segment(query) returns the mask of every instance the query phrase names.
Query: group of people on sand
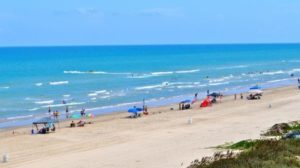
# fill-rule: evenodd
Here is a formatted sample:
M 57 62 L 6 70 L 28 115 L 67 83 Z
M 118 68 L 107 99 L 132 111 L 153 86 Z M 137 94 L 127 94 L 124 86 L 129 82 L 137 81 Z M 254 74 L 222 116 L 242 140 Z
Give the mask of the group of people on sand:
M 49 115 L 54 117 L 55 119 L 59 119 L 58 118 L 60 114 L 61 113 L 57 110 L 53 111 L 53 113 L 51 110 L 50 106 L 48 109 L 48 111 Z M 51 111 L 52 113 L 52 114 L 51 115 Z
M 77 126 L 80 127 L 85 127 L 83 126 L 87 123 L 85 121 L 81 120 L 78 122 L 77 121 Z M 71 129 L 72 127 L 76 127 L 76 125 L 74 121 L 73 120 L 70 124 Z

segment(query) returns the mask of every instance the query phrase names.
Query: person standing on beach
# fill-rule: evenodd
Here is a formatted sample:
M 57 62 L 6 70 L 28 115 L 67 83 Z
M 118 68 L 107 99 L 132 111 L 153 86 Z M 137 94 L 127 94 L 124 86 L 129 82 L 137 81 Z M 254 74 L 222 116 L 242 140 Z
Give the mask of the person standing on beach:
M 235 93 L 234 95 L 234 100 L 238 99 L 237 98 L 237 95 Z
M 82 117 L 85 115 L 85 109 L 82 109 L 80 113 Z
M 243 99 L 243 94 L 241 92 L 240 97 L 240 99 Z
M 209 96 L 209 90 L 207 90 L 207 96 Z
M 67 105 L 66 108 L 66 118 L 69 118 L 69 110 Z
M 300 84 L 300 78 L 298 78 L 298 84 Z
M 51 114 L 51 109 L 49 105 L 48 112 L 50 116 Z

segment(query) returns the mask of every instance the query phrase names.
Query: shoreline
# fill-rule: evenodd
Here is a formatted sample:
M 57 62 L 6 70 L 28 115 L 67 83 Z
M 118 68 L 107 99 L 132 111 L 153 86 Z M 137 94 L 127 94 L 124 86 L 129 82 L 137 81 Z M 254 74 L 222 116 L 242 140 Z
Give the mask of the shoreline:
M 99 117 L 108 115 L 116 113 L 125 113 L 127 109 L 131 108 L 131 107 L 140 105 L 143 102 L 131 102 L 127 103 L 122 103 L 128 105 L 120 106 L 117 105 L 105 106 L 110 108 L 98 107 L 87 109 L 86 108 L 86 112 L 94 113 L 95 117 Z M 179 102 L 188 98 L 192 100 L 193 96 L 193 94 L 183 94 L 185 95 L 180 95 L 166 98 L 162 99 L 156 99 L 155 101 L 151 100 L 150 101 L 146 101 L 148 107 L 151 108 L 158 108 L 166 106 L 169 106 L 173 104 L 177 104 Z M 6 120 L 4 122 L 0 122 L 0 132 L 7 129 L 13 129 L 23 127 L 30 126 L 32 122 L 35 119 L 31 118 L 26 119 Z M 275 80 L 275 82 L 268 82 L 262 83 L 259 85 L 263 87 L 263 90 L 276 89 L 276 88 L 289 87 L 296 85 L 295 82 L 297 78 L 286 78 L 288 79 Z M 236 88 L 232 88 L 219 91 L 225 96 L 230 96 L 235 94 L 246 93 L 252 85 L 248 85 L 250 86 L 243 86 Z M 204 92 L 198 94 L 198 99 L 200 100 L 206 97 Z M 66 121 L 70 120 L 65 118 L 65 114 L 64 114 L 60 116 L 61 120 L 59 121 Z M 36 119 L 49 116 L 49 115 L 45 115 L 32 116 Z M 76 113 L 79 113 L 79 111 L 76 111 L 70 114 Z
M 0 165 L 8 168 L 29 168 L 47 167 L 51 168 L 66 167 L 125 167 L 180 167 L 180 165 L 187 167 L 191 161 L 213 154 L 217 149 L 210 148 L 228 142 L 235 142 L 246 139 L 256 139 L 260 137 L 260 133 L 264 131 L 276 123 L 296 120 L 300 118 L 298 110 L 300 95 L 296 92 L 300 90 L 294 86 L 289 86 L 273 89 L 265 90 L 264 94 L 261 100 L 254 100 L 238 99 L 235 101 L 233 96 L 226 96 L 221 102 L 207 108 L 199 108 L 199 102 L 193 105 L 193 109 L 181 111 L 178 110 L 178 104 L 154 108 L 149 109 L 150 114 L 136 119 L 130 119 L 126 117 L 130 114 L 122 112 L 96 117 L 92 119 L 93 123 L 82 128 L 69 128 L 68 121 L 61 122 L 56 132 L 45 135 L 30 135 L 30 126 L 15 129 L 15 136 L 10 130 L 0 131 L 0 151 L 7 152 L 10 156 L 11 161 L 5 164 L 0 162 Z M 193 124 L 188 124 L 189 117 L 193 119 Z M 267 107 L 272 103 L 272 108 Z M 169 110 L 172 106 L 174 110 Z M 47 150 L 47 155 L 43 152 Z

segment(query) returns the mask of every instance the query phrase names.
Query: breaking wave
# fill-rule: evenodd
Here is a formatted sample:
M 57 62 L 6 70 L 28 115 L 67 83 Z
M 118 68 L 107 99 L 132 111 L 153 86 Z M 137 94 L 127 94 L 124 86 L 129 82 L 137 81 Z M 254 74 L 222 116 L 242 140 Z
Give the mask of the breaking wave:
M 54 82 L 49 82 L 50 85 L 62 85 L 69 84 L 69 81 L 58 81 Z

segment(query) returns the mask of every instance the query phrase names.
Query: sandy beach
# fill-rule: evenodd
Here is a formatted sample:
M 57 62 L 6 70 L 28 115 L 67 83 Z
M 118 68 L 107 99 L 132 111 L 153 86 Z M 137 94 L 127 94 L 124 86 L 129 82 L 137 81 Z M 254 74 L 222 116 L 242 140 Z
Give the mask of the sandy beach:
M 38 168 L 42 167 L 53 168 L 69 167 L 76 168 L 87 168 L 91 167 L 112 168 L 122 167 L 135 168 L 167 168 L 186 167 L 194 160 L 202 157 L 212 155 L 217 149 L 211 148 L 228 142 L 235 142 L 240 140 L 260 138 L 261 132 L 267 129 L 276 123 L 299 120 L 300 114 L 298 107 L 300 107 L 300 96 L 299 91 L 296 86 L 281 88 L 264 91 L 265 92 L 261 100 L 234 100 L 233 96 L 228 96 L 223 99 L 221 103 L 216 104 L 211 107 L 200 109 L 198 103 L 193 105 L 193 110 L 178 111 L 178 104 L 164 107 L 149 109 L 150 115 L 135 119 L 126 118 L 129 114 L 125 112 L 102 116 L 92 119 L 93 123 L 82 128 L 68 128 L 69 122 L 62 122 L 56 132 L 45 135 L 30 135 L 30 127 L 15 129 L 15 135 L 12 134 L 12 130 L 0 131 L 0 154 L 7 152 L 9 155 L 9 163 L 0 163 L 0 168 Z M 193 118 L 193 124 L 188 124 L 189 118 Z M 268 108 L 270 103 L 273 108 Z M 174 110 L 170 110 L 171 106 Z

